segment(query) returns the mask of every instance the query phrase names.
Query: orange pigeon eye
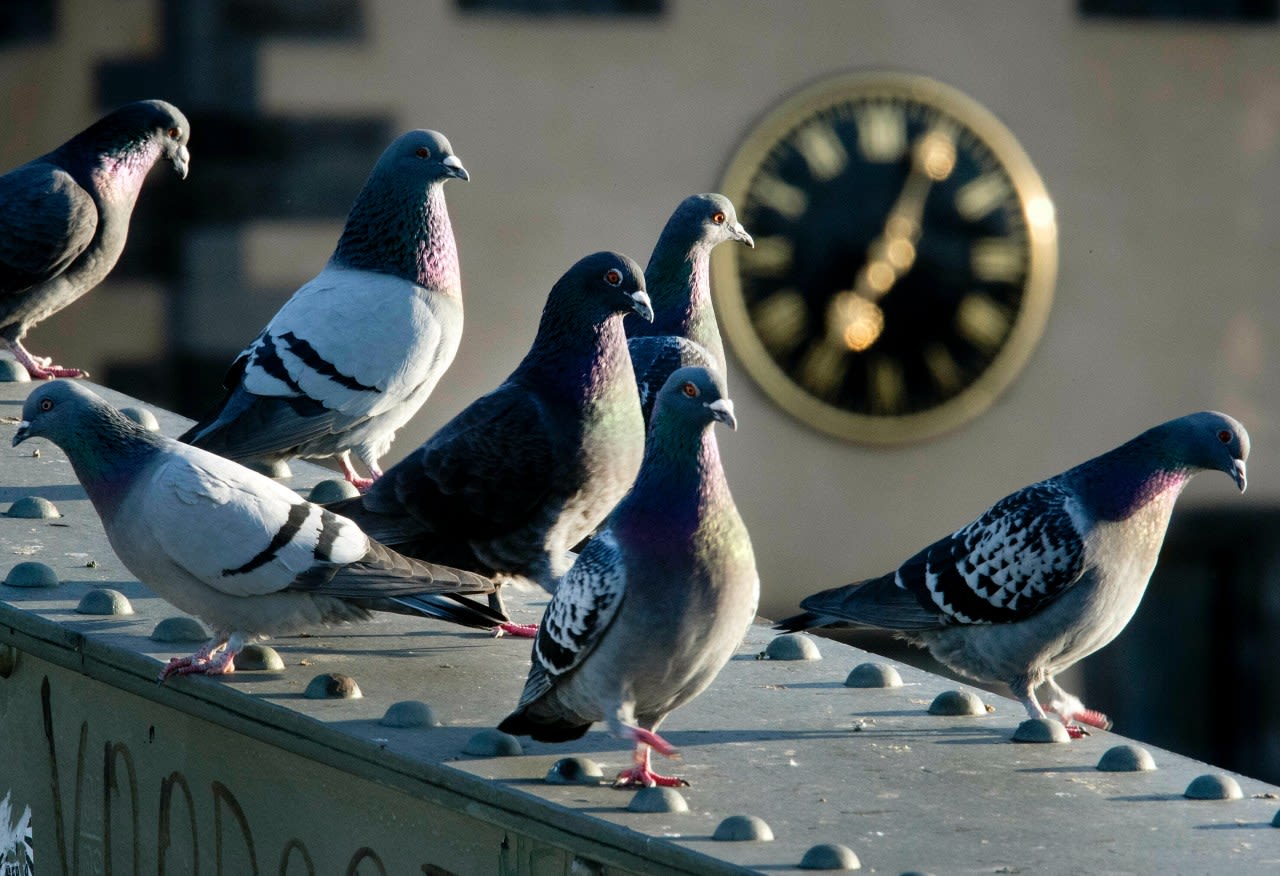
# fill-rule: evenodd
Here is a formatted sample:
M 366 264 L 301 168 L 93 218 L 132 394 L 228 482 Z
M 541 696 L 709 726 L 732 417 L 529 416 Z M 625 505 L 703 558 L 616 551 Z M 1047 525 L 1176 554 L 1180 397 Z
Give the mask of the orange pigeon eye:
M 39 409 L 44 412 L 51 410 L 54 406 L 54 402 L 49 399 L 43 399 L 39 404 Z
M 1224 444 L 1230 443 L 1233 434 L 1228 430 L 1224 429 L 1218 432 L 1218 440 Z
M 421 146 L 417 148 L 415 153 L 417 157 L 424 158 L 429 158 L 431 154 L 429 149 L 425 146 Z
M 168 138 L 176 140 L 179 139 L 181 135 L 181 130 L 178 126 L 173 126 L 168 129 L 167 134 Z
M 621 272 L 616 269 L 609 269 L 604 276 L 605 281 L 610 285 L 617 286 L 621 284 L 623 278 Z
M 726 214 L 722 211 L 718 211 L 712 215 L 712 219 L 713 223 L 719 225 L 724 223 L 727 218 Z
M 682 390 L 685 395 L 690 398 L 695 398 L 699 396 L 699 391 L 695 384 L 691 382 L 685 382 L 683 385 Z

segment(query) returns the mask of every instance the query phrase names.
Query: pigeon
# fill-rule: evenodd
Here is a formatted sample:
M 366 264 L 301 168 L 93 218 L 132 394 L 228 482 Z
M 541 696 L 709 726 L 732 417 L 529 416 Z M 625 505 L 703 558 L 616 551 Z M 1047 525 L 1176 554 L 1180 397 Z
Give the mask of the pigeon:
M 800 603 L 807 612 L 780 621 L 776 627 L 792 631 L 846 622 L 895 631 L 962 675 L 982 682 L 1005 682 L 1033 719 L 1047 716 L 1033 692 L 1045 684 L 1053 697 L 1048 705 L 1075 738 L 1085 733 L 1080 723 L 1108 729 L 1111 722 L 1057 685 L 1054 676 L 1114 640 L 1133 616 L 1155 566 L 1176 499 L 1192 476 L 1202 470 L 1223 470 L 1243 493 L 1250 442 L 1244 426 L 1224 413 L 1200 412 L 1166 422 L 1106 453 L 1005 497 L 968 525 L 918 552 L 890 574 L 813 594 Z
M 38 387 L 26 400 L 13 445 L 41 436 L 62 448 L 101 519 L 108 539 L 121 561 L 137 578 L 173 605 L 208 622 L 216 635 L 192 657 L 176 658 L 165 667 L 160 680 L 175 674 L 222 674 L 234 671 L 234 658 L 245 644 L 269 634 L 293 632 L 313 626 L 368 619 L 372 610 L 431 616 L 489 630 L 506 618 L 460 596 L 442 606 L 420 602 L 424 595 L 491 592 L 492 582 L 480 575 L 406 558 L 372 540 L 353 523 L 303 499 L 283 485 L 224 458 L 143 429 L 82 385 L 58 380 Z
M 178 439 L 236 460 L 266 464 L 296 458 L 337 458 L 346 479 L 363 490 L 381 475 L 379 463 L 397 432 L 420 408 L 456 355 L 464 322 L 458 256 L 443 189 L 446 180 L 471 178 L 442 133 L 416 129 L 399 137 L 384 151 L 356 199 L 334 253 L 322 271 L 293 294 L 254 341 L 233 362 L 224 381 L 228 392 L 220 407 Z M 358 474 L 349 457 L 353 451 L 370 473 L 369 479 Z
M 188 120 L 176 107 L 159 99 L 132 103 L 113 111 L 54 150 L 0 176 L 0 337 L 33 379 L 88 376 L 84 369 L 56 366 L 50 358 L 32 355 L 21 343 L 29 329 L 99 285 L 115 266 L 126 244 L 131 215 L 147 173 L 160 157 L 166 158 L 184 180 L 190 164 Z
M 710 193 L 690 196 L 680 203 L 664 227 L 645 270 L 646 286 L 654 305 L 654 323 L 628 325 L 628 345 L 638 383 L 643 414 L 647 424 L 657 394 L 671 373 L 681 366 L 700 365 L 726 376 L 726 359 L 711 300 L 709 277 L 710 250 L 723 241 L 735 240 L 754 248 L 754 241 L 739 222 L 732 202 L 725 195 Z
M 634 311 L 647 321 L 653 315 L 640 267 L 624 254 L 603 251 L 581 259 L 556 282 L 548 297 L 533 344 L 521 363 L 498 388 L 478 399 L 387 472 L 365 494 L 330 505 L 331 511 L 351 517 L 371 536 L 408 555 L 505 579 L 525 579 L 551 591 L 573 560 L 567 551 L 601 522 L 632 485 L 644 451 L 644 428 L 623 326 L 623 315 Z M 500 628 L 515 635 L 531 635 L 532 627 L 512 624 Z M 503 609 L 497 590 L 489 599 L 496 612 Z
M 634 765 L 617 776 L 615 787 L 687 785 L 684 779 L 656 774 L 650 767 L 650 748 L 671 757 L 676 750 L 655 732 L 667 714 L 705 690 L 736 650 L 755 616 L 760 584 L 748 533 L 729 492 L 712 426 L 715 421 L 736 429 L 733 404 L 723 393 L 723 378 L 704 367 L 684 367 L 673 373 L 658 394 L 641 469 L 634 486 L 586 547 L 551 598 L 534 645 L 531 671 L 516 710 L 498 726 L 501 731 L 551 743 L 582 737 L 594 721 L 606 721 L 614 734 L 635 742 Z

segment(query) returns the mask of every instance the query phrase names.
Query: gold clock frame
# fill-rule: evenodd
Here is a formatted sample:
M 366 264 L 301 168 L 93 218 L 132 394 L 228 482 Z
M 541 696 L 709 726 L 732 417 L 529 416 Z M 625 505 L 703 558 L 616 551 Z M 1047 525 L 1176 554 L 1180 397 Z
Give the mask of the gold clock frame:
M 757 384 L 786 412 L 820 431 L 853 442 L 874 445 L 892 445 L 933 438 L 969 422 L 986 410 L 1016 380 L 1043 334 L 1053 300 L 1058 258 L 1057 232 L 1053 203 L 1041 178 L 1016 137 L 993 113 L 962 91 L 926 76 L 889 70 L 850 72 L 818 80 L 783 99 L 755 123 L 728 163 L 720 189 L 742 210 L 753 182 L 773 146 L 821 111 L 852 99 L 887 97 L 927 105 L 962 125 L 988 148 L 1010 177 L 1025 223 L 1029 248 L 1022 307 L 1001 350 L 986 370 L 955 396 L 929 410 L 906 415 L 879 416 L 849 412 L 813 396 L 797 384 L 770 356 L 755 331 L 742 294 L 738 248 L 720 247 L 712 252 L 712 293 L 719 320 L 737 356 Z

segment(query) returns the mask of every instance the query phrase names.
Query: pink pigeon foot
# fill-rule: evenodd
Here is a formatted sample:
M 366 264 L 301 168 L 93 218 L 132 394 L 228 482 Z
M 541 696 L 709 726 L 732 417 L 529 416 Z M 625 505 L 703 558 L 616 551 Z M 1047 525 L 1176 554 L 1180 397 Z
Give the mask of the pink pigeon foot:
M 1065 726 L 1071 739 L 1080 739 L 1090 734 L 1081 724 L 1104 730 L 1108 730 L 1112 727 L 1112 723 L 1106 715 L 1096 710 L 1085 708 L 1074 698 L 1069 699 L 1075 703 L 1077 707 L 1069 707 L 1067 703 L 1061 703 L 1043 704 L 1043 708 L 1047 711 L 1058 716 Z
M 227 642 L 215 640 L 207 644 L 190 656 L 171 659 L 162 671 L 158 680 L 161 684 L 173 675 L 189 675 L 194 674 L 215 675 L 230 674 L 235 671 L 234 660 L 240 649 L 227 647 Z
M 343 452 L 338 458 L 344 478 L 362 493 L 367 491 L 382 474 L 381 470 L 374 466 L 370 466 L 371 478 L 361 477 L 352 464 L 348 453 Z
M 89 373 L 84 369 L 62 367 L 53 364 L 51 358 L 33 356 L 19 343 L 10 341 L 9 345 L 18 363 L 22 365 L 33 379 L 73 378 L 88 377 Z
M 522 624 L 510 622 L 506 622 L 498 625 L 495 629 L 495 637 L 500 637 L 504 635 L 509 635 L 518 638 L 536 638 L 538 631 L 538 624 Z
M 628 728 L 637 743 L 633 757 L 633 766 L 620 772 L 613 782 L 614 788 L 638 787 L 686 787 L 690 785 L 685 779 L 674 776 L 666 776 L 653 772 L 650 766 L 650 750 L 655 750 L 667 757 L 679 759 L 679 755 L 676 749 L 655 733 L 639 728 Z

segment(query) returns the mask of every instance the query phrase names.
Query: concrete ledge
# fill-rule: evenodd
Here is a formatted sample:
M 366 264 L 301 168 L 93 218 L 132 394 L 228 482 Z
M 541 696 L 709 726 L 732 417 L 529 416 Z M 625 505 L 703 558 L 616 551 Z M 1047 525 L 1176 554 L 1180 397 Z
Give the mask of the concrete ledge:
M 1237 775 L 1244 799 L 1194 802 L 1181 796 L 1194 778 L 1221 770 L 1151 747 L 1157 771 L 1101 772 L 1095 768 L 1105 751 L 1128 740 L 1106 731 L 1069 744 L 1017 745 L 1010 741 L 1023 716 L 1017 703 L 974 689 L 989 709 L 973 718 L 927 715 L 932 699 L 955 683 L 900 664 L 900 688 L 846 688 L 844 678 L 855 665 L 880 658 L 830 641 L 819 641 L 822 661 L 758 660 L 774 634 L 758 626 L 709 692 L 668 719 L 663 732 L 685 756 L 673 769 L 689 779 L 687 813 L 645 814 L 626 810 L 635 792 L 543 782 L 553 761 L 576 754 L 599 762 L 607 779 L 629 763 L 629 749 L 600 730 L 563 747 L 526 742 L 522 757 L 476 758 L 462 754 L 472 734 L 495 725 L 515 703 L 528 668 L 529 644 L 398 617 L 271 642 L 286 663 L 283 672 L 239 672 L 225 681 L 191 677 L 156 685 L 162 662 L 195 646 L 156 643 L 148 637 L 159 620 L 179 614 L 132 579 L 113 555 L 61 452 L 43 441 L 9 447 L 28 384 L 0 384 L 0 513 L 26 494 L 50 498 L 65 516 L 51 521 L 0 517 L 0 578 L 23 559 L 50 564 L 64 583 L 51 590 L 0 587 L 0 799 L 9 794 L 15 817 L 30 805 L 38 871 L 203 872 L 362 873 L 790 873 L 814 844 L 840 843 L 854 850 L 865 869 L 881 872 L 1247 872 L 1280 864 L 1272 822 L 1280 789 Z M 724 817 L 758 815 L 773 829 L 773 842 L 717 842 L 711 837 Z M 404 699 L 428 702 L 442 724 L 436 728 L 394 728 L 378 723 L 389 706 Z M 365 694 L 360 700 L 310 700 L 302 695 L 309 681 L 323 672 L 351 675 Z M 83 594 L 101 586 L 124 592 L 137 613 L 120 618 L 75 613 Z M 536 620 L 546 598 L 530 592 L 508 600 L 519 620 Z M 306 488 L 329 472 L 295 464 L 293 487 Z M 176 434 L 186 421 L 155 410 L 166 434 Z

